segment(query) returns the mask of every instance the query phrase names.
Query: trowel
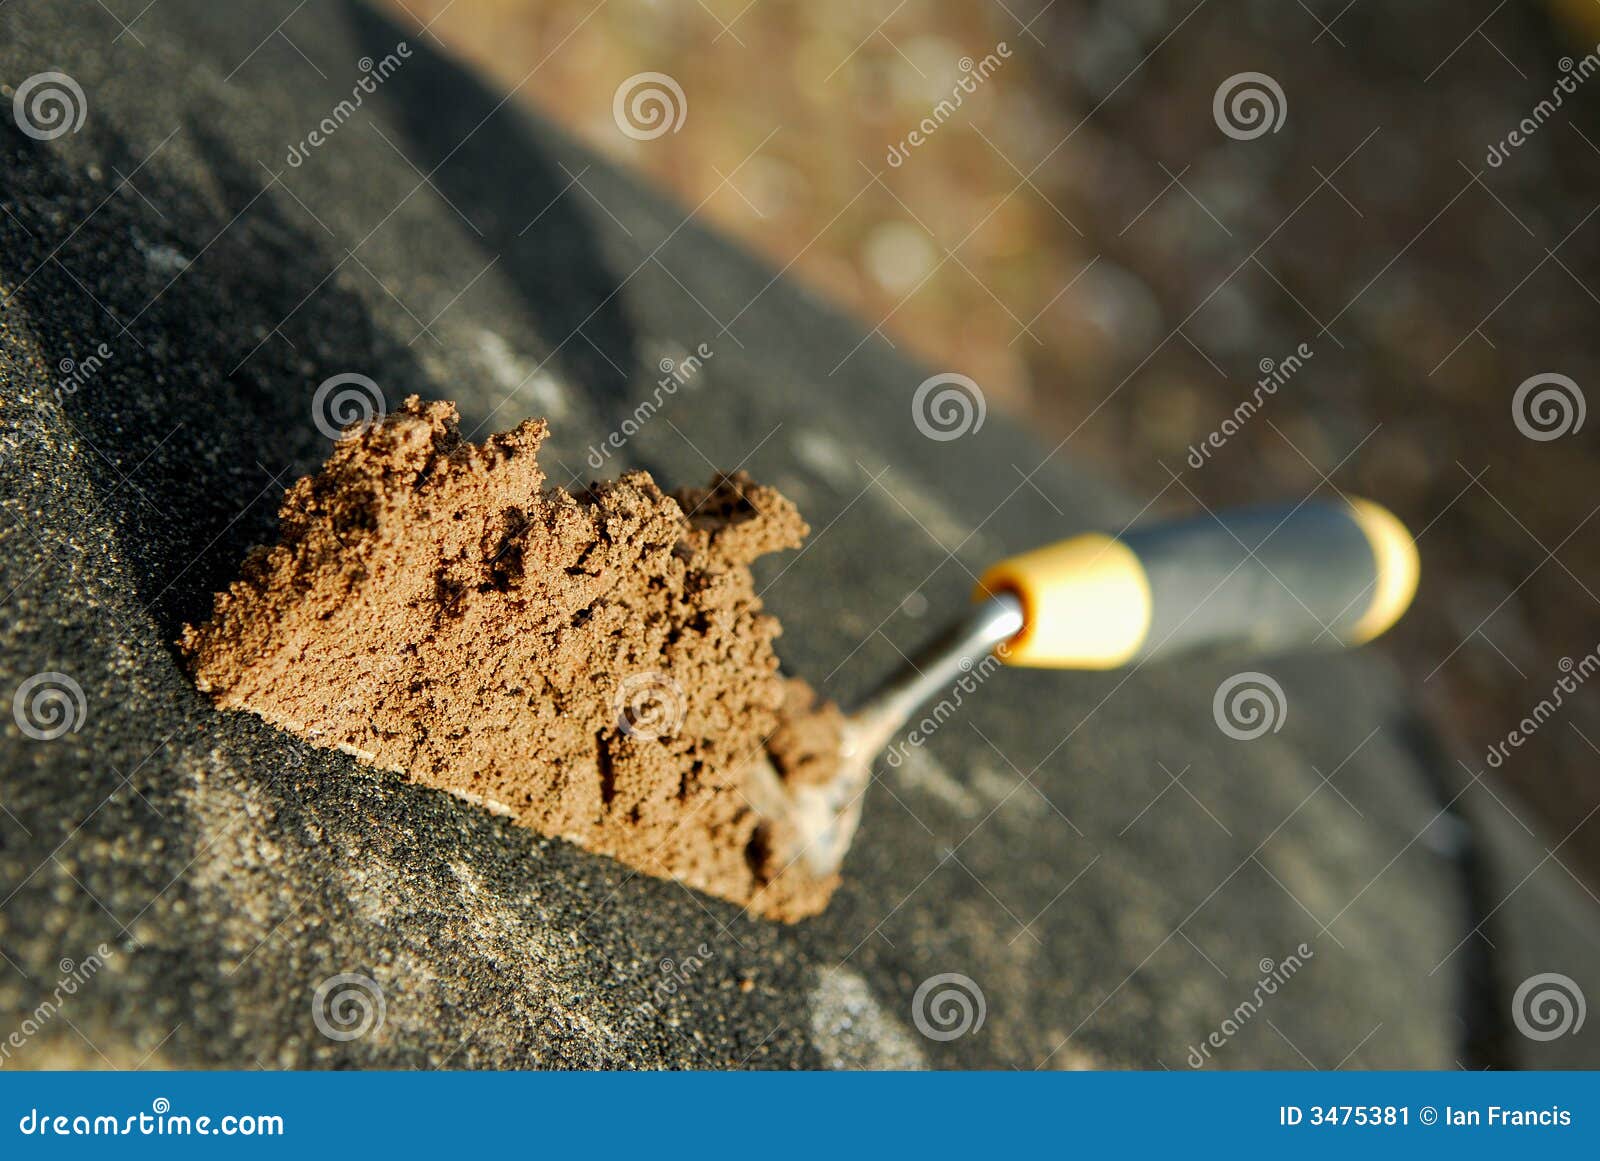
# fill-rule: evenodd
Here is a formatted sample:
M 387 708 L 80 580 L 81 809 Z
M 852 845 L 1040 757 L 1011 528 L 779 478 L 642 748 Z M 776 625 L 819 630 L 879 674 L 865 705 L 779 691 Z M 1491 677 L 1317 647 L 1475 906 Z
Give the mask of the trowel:
M 1420 573 L 1415 542 L 1396 516 L 1370 500 L 1346 499 L 1238 509 L 1141 527 L 1118 536 L 1090 532 L 1003 560 L 982 573 L 966 612 L 915 654 L 844 720 L 837 771 L 828 781 L 788 787 L 765 757 L 755 763 L 747 787 L 761 816 L 789 824 L 773 831 L 788 836 L 783 860 L 824 878 L 838 872 L 857 830 L 874 759 L 921 707 L 993 657 L 1013 666 L 1106 671 L 1203 651 L 1263 654 L 1307 648 L 1344 648 L 1368 642 L 1392 626 L 1412 602 Z

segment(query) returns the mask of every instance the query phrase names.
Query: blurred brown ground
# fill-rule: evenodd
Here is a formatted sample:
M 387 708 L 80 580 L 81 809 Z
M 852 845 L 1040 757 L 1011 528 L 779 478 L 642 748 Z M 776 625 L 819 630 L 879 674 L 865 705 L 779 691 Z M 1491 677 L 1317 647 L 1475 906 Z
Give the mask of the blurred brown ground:
M 388 0 L 398 14 L 614 159 L 646 173 L 699 212 L 932 366 L 974 376 L 991 404 L 1026 418 L 1048 442 L 1154 501 L 1150 514 L 1305 494 L 1332 486 L 1381 499 L 1420 532 L 1425 574 L 1416 609 L 1383 645 L 1406 669 L 1468 776 L 1484 772 L 1515 817 L 1545 831 L 1560 863 L 1600 882 L 1600 718 L 1595 691 L 1583 690 L 1496 772 L 1483 758 L 1555 686 L 1563 657 L 1576 661 L 1600 646 L 1600 518 L 1593 426 L 1552 443 L 1524 439 L 1511 423 L 1511 394 L 1527 376 L 1552 371 L 1595 385 L 1600 279 L 1600 80 L 1580 92 L 1502 168 L 1487 168 L 1484 152 L 1552 89 L 1562 56 L 1585 54 L 1600 34 L 1600 6 L 1585 0 L 1405 4 L 908 0 L 854 5 L 761 0 L 649 3 L 638 0 Z M 1212 122 L 1212 97 L 1222 79 L 1246 69 L 1270 73 L 1288 93 L 1285 130 L 1255 141 L 1230 141 Z M 630 141 L 612 121 L 613 92 L 639 71 L 668 72 L 688 97 L 682 130 L 659 140 Z M 1199 470 L 1185 458 L 1250 392 L 1263 359 L 1280 360 L 1305 341 L 1315 357 Z M 953 90 L 962 57 L 981 59 L 1004 41 L 1013 53 L 901 167 L 886 152 Z

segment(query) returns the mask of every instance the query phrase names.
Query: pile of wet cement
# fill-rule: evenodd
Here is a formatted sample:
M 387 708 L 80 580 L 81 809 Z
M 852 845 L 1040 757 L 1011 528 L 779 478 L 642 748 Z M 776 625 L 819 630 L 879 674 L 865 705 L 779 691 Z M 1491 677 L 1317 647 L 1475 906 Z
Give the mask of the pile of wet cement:
M 717 477 L 709 487 L 664 494 L 643 471 L 575 493 L 547 487 L 535 456 L 549 429 L 533 419 L 475 445 L 460 436 L 453 404 L 412 399 L 385 420 L 340 441 L 319 474 L 295 481 L 282 501 L 278 545 L 254 549 L 204 625 L 186 627 L 179 644 L 201 688 L 221 707 L 246 709 L 296 734 L 508 815 L 519 823 L 778 918 L 793 919 L 821 910 L 835 886 L 795 865 L 793 835 L 753 809 L 752 771 L 765 760 L 785 782 L 826 775 L 837 749 L 839 714 L 800 682 L 781 676 L 773 646 L 780 625 L 762 610 L 748 566 L 762 554 L 798 546 L 808 529 L 791 502 L 741 473 Z

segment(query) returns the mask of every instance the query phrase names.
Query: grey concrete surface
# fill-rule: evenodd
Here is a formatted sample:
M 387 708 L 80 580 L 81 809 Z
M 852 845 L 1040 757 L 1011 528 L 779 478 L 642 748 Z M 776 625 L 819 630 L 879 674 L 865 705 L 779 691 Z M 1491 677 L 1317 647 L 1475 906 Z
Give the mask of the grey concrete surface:
M 995 413 L 961 440 L 932 442 L 912 423 L 911 394 L 928 372 L 556 132 L 381 16 L 347 5 L 161 3 L 128 36 L 98 7 L 14 1 L 0 10 L 0 74 L 6 93 L 43 69 L 71 74 L 88 108 L 80 131 L 40 143 L 0 117 L 0 423 L 7 441 L 0 473 L 0 694 L 42 671 L 66 672 L 85 693 L 81 729 L 41 742 L 0 716 L 0 1036 L 26 1030 L 4 1066 L 887 1067 L 1173 1067 L 1230 1019 L 1238 1023 L 1207 1067 L 1402 1067 L 1600 1061 L 1592 1028 L 1561 1043 L 1561 1058 L 1528 1055 L 1506 1005 L 1520 973 L 1563 970 L 1597 997 L 1595 906 L 1530 837 L 1481 846 L 1473 875 L 1461 873 L 1462 836 L 1432 783 L 1473 813 L 1499 808 L 1434 752 L 1382 654 L 1205 660 L 1106 676 L 1000 672 L 905 764 L 879 778 L 839 898 L 822 918 L 781 928 L 292 739 L 251 718 L 215 713 L 182 675 L 170 642 L 271 528 L 281 487 L 327 452 L 311 411 L 316 385 L 343 371 L 371 376 L 392 404 L 410 392 L 457 401 L 476 435 L 543 413 L 554 425 L 548 468 L 559 483 L 645 465 L 671 486 L 738 464 L 789 492 L 815 526 L 811 545 L 763 571 L 786 665 L 848 702 L 963 599 L 975 572 L 996 554 L 1135 515 L 1144 507 Z M 1282 729 L 1250 743 L 1225 737 L 1211 717 L 1217 684 L 1241 668 L 1267 669 L 1287 693 Z M 919 985 L 943 972 L 966 975 L 982 994 L 983 1024 L 950 1041 L 922 1035 L 913 1008 Z M 585 460 L 651 390 L 660 364 L 706 343 L 705 369 L 597 472 Z M 353 1040 L 329 1039 L 313 1019 L 318 984 L 348 972 L 382 990 L 383 1020 Z M 285 156 L 352 91 L 361 57 L 381 58 L 405 38 L 411 57 L 298 167 Z M 1300 972 L 1241 1019 L 1262 972 L 1294 955 Z M 40 1003 L 105 945 L 105 966 L 41 1016 Z

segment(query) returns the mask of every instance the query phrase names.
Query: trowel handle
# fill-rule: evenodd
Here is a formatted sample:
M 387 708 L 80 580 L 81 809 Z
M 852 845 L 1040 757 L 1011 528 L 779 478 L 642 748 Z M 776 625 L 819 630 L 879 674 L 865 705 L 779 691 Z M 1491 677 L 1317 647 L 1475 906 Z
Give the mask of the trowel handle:
M 1268 651 L 1320 645 L 1358 645 L 1384 632 L 1408 607 L 1416 589 L 1420 565 L 1414 540 L 1395 516 L 1370 501 L 1352 500 L 1238 509 L 1134 529 L 1119 537 L 1085 534 L 1002 561 L 983 574 L 974 599 L 1009 593 L 1023 604 L 1023 627 L 1000 654 L 1011 665 L 1103 669 L 1194 649 L 1219 646 Z

